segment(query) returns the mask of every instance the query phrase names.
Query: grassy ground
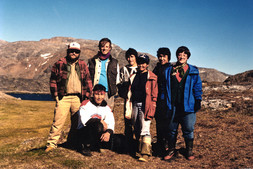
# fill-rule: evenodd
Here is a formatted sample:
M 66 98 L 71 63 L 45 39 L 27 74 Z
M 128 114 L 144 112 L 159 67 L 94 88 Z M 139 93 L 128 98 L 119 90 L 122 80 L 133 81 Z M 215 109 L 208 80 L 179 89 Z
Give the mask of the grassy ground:
M 170 162 L 164 161 L 157 157 L 151 157 L 149 163 L 142 163 L 126 154 L 119 154 L 109 150 L 105 150 L 101 153 L 93 152 L 93 157 L 85 157 L 73 150 L 61 147 L 52 152 L 48 153 L 44 152 L 47 137 L 49 132 L 53 117 L 54 102 L 38 101 L 25 101 L 1 100 L 0 105 L 0 168 L 249 168 L 253 167 L 253 117 L 252 113 L 238 113 L 230 110 L 216 112 L 208 109 L 202 110 L 197 114 L 197 122 L 195 132 L 195 144 L 194 151 L 197 158 L 193 161 L 188 161 L 179 153 L 176 159 Z M 124 129 L 123 116 L 123 101 L 117 98 L 115 107 L 116 131 L 117 134 L 122 134 Z M 60 143 L 65 142 L 69 126 L 69 120 L 66 124 Z M 178 150 L 184 146 L 181 132 L 179 132 L 177 147 Z M 152 136 L 155 136 L 155 122 L 153 119 L 152 128 Z

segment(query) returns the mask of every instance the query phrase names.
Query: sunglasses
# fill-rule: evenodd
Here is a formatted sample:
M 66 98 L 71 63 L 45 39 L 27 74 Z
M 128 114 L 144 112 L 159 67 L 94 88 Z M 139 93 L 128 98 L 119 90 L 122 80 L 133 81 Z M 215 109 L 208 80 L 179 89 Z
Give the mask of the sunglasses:
M 77 54 L 81 53 L 80 52 L 80 50 L 74 49 L 69 49 L 69 53 L 74 53 L 75 52 Z

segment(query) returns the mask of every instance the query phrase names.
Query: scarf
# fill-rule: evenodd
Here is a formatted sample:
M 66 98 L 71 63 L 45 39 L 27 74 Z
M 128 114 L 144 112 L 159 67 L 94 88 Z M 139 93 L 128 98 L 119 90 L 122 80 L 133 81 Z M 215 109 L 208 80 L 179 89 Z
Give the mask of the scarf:
M 108 57 L 109 59 L 110 53 L 109 51 L 106 55 L 104 55 L 100 52 L 99 51 L 99 55 L 98 55 L 101 60 L 106 60 Z
M 182 78 L 184 75 L 185 74 L 184 67 L 185 65 L 186 67 L 187 63 L 181 64 L 183 65 L 178 65 L 178 62 L 175 67 L 174 67 L 172 71 L 172 75 L 174 76 L 178 73 L 176 72 L 179 72 L 179 76 Z

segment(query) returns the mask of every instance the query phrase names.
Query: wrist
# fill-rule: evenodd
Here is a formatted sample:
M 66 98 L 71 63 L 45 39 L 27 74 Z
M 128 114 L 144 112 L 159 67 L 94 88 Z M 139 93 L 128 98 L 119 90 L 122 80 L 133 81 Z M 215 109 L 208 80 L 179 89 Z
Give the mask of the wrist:
M 113 130 L 109 129 L 105 130 L 105 133 L 109 133 L 111 136 L 113 134 Z

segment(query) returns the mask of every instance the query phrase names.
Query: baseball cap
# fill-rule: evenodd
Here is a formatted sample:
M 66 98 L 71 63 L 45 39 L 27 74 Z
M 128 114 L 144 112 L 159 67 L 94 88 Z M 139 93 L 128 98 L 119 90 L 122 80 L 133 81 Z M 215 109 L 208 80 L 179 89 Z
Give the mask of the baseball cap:
M 68 45 L 68 49 L 75 49 L 80 50 L 80 44 L 76 42 L 72 42 Z
M 137 64 L 141 64 L 144 63 L 149 64 L 149 60 L 150 62 L 149 57 L 149 56 L 145 54 L 142 54 L 138 56 L 137 59 Z

